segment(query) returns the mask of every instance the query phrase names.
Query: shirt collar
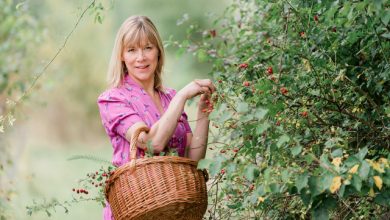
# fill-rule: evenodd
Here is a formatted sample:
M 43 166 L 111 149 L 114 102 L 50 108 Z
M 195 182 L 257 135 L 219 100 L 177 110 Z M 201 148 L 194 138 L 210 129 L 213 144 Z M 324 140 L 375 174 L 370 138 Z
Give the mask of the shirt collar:
M 129 74 L 126 74 L 124 78 L 125 85 L 127 84 L 133 86 L 135 86 L 139 88 L 141 88 L 143 87 L 136 82 L 136 81 L 131 78 Z

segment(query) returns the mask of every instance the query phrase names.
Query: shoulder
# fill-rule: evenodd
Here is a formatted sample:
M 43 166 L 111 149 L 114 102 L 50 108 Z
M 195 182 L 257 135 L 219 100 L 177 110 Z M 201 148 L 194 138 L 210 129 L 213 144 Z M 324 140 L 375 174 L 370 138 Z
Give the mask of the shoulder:
M 106 90 L 99 95 L 97 100 L 99 101 L 97 102 L 106 101 L 112 101 L 125 100 L 126 98 L 126 92 L 125 88 L 121 87 L 114 87 L 116 88 L 111 88 Z

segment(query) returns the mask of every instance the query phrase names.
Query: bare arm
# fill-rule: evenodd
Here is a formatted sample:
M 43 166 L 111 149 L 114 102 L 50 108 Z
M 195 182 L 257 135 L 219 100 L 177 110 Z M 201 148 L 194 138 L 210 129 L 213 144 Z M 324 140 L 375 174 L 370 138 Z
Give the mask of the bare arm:
M 193 82 L 189 84 L 177 93 L 172 100 L 169 105 L 167 109 L 160 119 L 151 127 L 149 133 L 142 132 L 138 138 L 138 146 L 144 149 L 147 147 L 146 143 L 150 140 L 153 147 L 155 154 L 163 151 L 166 145 L 173 134 L 177 126 L 177 122 L 181 115 L 185 104 L 186 100 L 203 93 L 210 93 L 216 90 L 215 89 L 210 80 L 199 80 Z M 126 135 L 126 139 L 130 142 L 132 135 L 136 129 L 142 126 L 146 126 L 144 122 L 140 122 L 135 124 L 127 131 Z
M 189 143 L 188 157 L 193 160 L 198 161 L 204 158 L 206 154 L 208 138 L 209 126 L 209 112 L 204 112 L 203 110 L 208 108 L 206 100 L 207 102 L 209 99 L 209 95 L 205 94 L 201 96 L 201 97 L 198 108 L 197 119 L 194 135 L 190 134 L 187 136 L 187 140 Z

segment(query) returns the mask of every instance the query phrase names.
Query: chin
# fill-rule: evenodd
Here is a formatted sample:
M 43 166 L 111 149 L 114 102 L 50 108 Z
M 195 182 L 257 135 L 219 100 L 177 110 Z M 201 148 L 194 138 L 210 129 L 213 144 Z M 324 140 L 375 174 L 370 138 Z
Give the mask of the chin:
M 154 79 L 153 75 L 148 73 L 137 73 L 133 75 L 135 78 L 141 81 L 145 81 L 152 80 Z

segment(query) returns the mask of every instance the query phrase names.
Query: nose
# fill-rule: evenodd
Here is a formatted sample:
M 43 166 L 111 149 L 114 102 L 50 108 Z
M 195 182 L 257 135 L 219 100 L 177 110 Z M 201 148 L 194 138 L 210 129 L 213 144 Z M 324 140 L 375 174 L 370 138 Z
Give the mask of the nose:
M 144 55 L 144 51 L 142 49 L 138 49 L 137 52 L 136 57 L 137 61 L 141 61 L 144 60 L 145 56 Z

